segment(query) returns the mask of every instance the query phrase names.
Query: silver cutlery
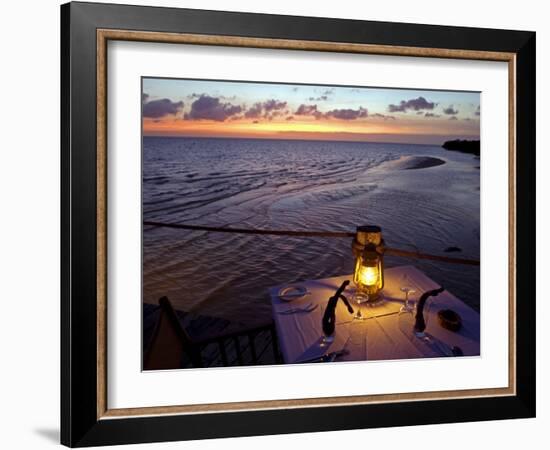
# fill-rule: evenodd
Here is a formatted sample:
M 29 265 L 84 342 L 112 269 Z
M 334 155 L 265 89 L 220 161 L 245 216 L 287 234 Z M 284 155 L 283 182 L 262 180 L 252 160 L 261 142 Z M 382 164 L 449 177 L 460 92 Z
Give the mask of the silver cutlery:
M 314 305 L 310 304 L 303 307 L 296 308 L 292 308 L 287 310 L 278 312 L 278 314 L 283 315 L 287 315 L 299 313 L 308 313 L 313 311 L 319 306 L 318 304 Z
M 347 348 L 350 341 L 352 337 L 348 337 L 342 349 L 337 351 L 330 352 L 326 354 L 298 361 L 295 363 L 325 362 L 334 362 L 338 357 L 343 356 L 349 354 L 349 352 Z
M 312 293 L 308 291 L 305 292 L 299 292 L 291 293 L 279 294 L 278 297 L 280 298 L 284 298 L 303 297 L 311 294 Z
M 346 355 L 350 352 L 349 351 L 345 349 L 341 349 L 343 350 L 331 352 L 324 355 L 319 356 L 307 359 L 301 360 L 296 361 L 296 363 L 305 363 L 330 362 L 334 362 L 336 358 Z
M 350 337 L 349 335 L 344 345 L 343 349 L 338 352 L 337 351 L 333 352 L 332 353 L 326 362 L 333 362 L 335 361 L 337 357 L 345 355 L 349 353 L 348 349 L 347 348 L 349 343 L 351 339 L 351 335 Z

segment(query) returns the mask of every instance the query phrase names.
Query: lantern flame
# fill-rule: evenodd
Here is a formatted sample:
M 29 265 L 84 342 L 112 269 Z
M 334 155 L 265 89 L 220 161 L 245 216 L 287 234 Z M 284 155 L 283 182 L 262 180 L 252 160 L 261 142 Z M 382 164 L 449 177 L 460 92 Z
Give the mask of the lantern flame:
M 366 286 L 374 286 L 378 283 L 379 275 L 378 266 L 368 266 L 360 265 L 357 276 L 359 283 L 360 283 Z

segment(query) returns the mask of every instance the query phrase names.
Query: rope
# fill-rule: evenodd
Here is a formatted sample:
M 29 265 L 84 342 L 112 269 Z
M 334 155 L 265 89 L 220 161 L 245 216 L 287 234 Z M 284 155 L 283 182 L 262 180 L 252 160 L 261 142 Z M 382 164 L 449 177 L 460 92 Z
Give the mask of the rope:
M 143 224 L 158 227 L 160 227 L 200 231 L 233 233 L 265 235 L 284 236 L 307 237 L 336 237 L 341 238 L 346 237 L 354 237 L 356 233 L 344 232 L 314 231 L 299 231 L 277 230 L 248 229 L 224 227 L 215 227 L 166 223 L 150 221 L 144 221 Z
M 216 227 L 158 222 L 154 221 L 144 221 L 143 224 L 148 226 L 199 231 L 263 235 L 307 237 L 349 238 L 355 236 L 356 232 L 309 231 L 277 230 L 253 229 L 249 229 L 225 227 Z M 397 256 L 410 258 L 432 260 L 442 262 L 479 266 L 480 262 L 476 260 L 435 255 L 422 253 L 414 251 L 408 251 L 389 247 L 385 247 L 385 255 Z
M 410 258 L 431 260 L 450 263 L 478 266 L 480 265 L 480 261 L 478 260 L 450 257 L 439 255 L 428 254 L 417 252 L 403 250 L 389 247 L 385 247 L 385 255 L 398 256 Z

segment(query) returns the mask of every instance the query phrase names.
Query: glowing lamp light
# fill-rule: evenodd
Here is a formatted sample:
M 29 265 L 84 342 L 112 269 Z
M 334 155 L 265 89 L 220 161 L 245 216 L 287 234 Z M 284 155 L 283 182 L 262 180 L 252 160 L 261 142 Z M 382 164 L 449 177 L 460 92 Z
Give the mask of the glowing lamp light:
M 356 277 L 355 282 L 362 285 L 367 286 L 376 286 L 380 281 L 378 265 L 370 266 L 366 266 L 360 263 L 360 259 L 357 259 L 358 265 L 356 272 Z
M 356 261 L 353 281 L 356 287 L 357 294 L 364 296 L 366 302 L 374 302 L 379 300 L 380 292 L 384 285 L 384 273 L 383 258 L 384 244 L 381 233 L 380 227 L 374 226 L 362 226 L 357 228 L 356 236 L 353 242 L 352 247 Z

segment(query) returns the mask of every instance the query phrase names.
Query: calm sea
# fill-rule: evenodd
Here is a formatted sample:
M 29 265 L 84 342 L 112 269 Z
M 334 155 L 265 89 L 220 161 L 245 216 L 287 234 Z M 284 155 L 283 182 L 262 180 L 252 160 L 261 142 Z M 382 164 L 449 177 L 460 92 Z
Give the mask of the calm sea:
M 470 155 L 447 151 L 439 147 L 395 144 L 275 140 L 169 138 L 145 137 L 143 143 L 143 218 L 147 220 L 215 226 L 301 230 L 354 231 L 359 224 L 376 224 L 382 227 L 387 246 L 440 254 L 448 247 L 457 246 L 463 251 L 450 255 L 478 259 L 480 244 L 479 210 L 480 179 L 479 160 Z M 178 308 L 245 321 L 269 318 L 270 310 L 267 288 L 275 285 L 352 273 L 351 239 L 273 237 L 165 229 L 145 226 L 143 230 L 143 301 L 153 303 L 166 294 Z M 474 308 L 479 309 L 479 268 L 459 265 L 386 257 L 387 265 L 414 264 Z M 404 171 L 407 164 L 421 155 L 445 160 L 445 165 Z

